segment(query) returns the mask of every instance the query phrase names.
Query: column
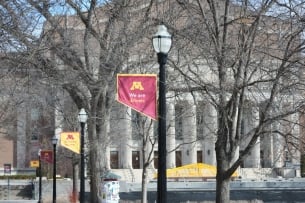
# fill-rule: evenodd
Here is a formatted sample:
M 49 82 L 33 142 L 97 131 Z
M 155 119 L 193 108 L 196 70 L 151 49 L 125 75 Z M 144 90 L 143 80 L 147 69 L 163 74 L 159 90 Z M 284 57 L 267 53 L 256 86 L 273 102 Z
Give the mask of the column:
M 168 151 L 167 158 L 167 168 L 172 168 L 176 167 L 175 152 L 176 143 L 175 140 L 175 105 L 173 101 L 167 104 L 167 127 L 167 153 Z
M 278 133 L 281 129 L 280 128 L 280 123 L 281 122 L 277 121 L 272 124 L 272 127 L 274 133 L 272 133 L 272 137 L 273 141 L 272 144 L 273 152 L 272 150 L 273 160 L 273 167 L 276 168 L 282 168 L 284 165 L 284 153 L 285 149 L 284 138 Z
M 205 132 L 204 139 L 204 162 L 207 164 L 216 166 L 216 159 L 215 144 L 217 136 L 216 137 L 217 127 L 217 112 L 213 105 L 206 103 L 204 107 L 204 113 L 205 111 L 204 120 L 204 125 L 205 123 L 204 130 L 204 134 Z
M 300 116 L 298 112 L 296 112 L 296 113 L 292 115 L 292 132 L 293 142 L 295 146 L 299 146 L 299 148 L 297 148 L 293 147 L 291 151 L 292 159 L 292 161 L 291 159 L 293 165 L 296 165 L 300 164 L 301 157 L 300 148 L 301 143 L 300 139 L 301 135 L 300 137 L 301 132 L 300 128 L 300 124 L 299 120 Z
M 183 110 L 183 117 L 182 126 L 183 140 L 184 144 L 183 146 L 182 161 L 182 165 L 190 164 L 192 163 L 196 163 L 197 161 L 197 149 L 196 145 L 197 133 L 196 112 L 196 108 L 195 104 L 191 101 L 187 101 L 189 102 L 185 102 L 185 107 Z
M 257 107 L 248 107 L 250 108 L 244 110 L 243 115 L 244 119 L 243 120 L 243 124 L 242 128 L 244 129 L 242 133 L 244 137 L 241 139 L 244 140 L 242 148 L 246 147 L 249 143 L 253 136 L 254 131 L 257 126 L 258 126 L 259 120 L 259 112 Z M 260 168 L 260 140 L 259 137 L 256 143 L 253 147 L 248 156 L 245 160 L 244 163 L 244 167 L 249 168 Z M 251 104 L 248 105 L 251 106 Z
M 273 144 L 273 139 L 271 135 L 267 133 L 266 133 L 260 137 L 261 142 L 260 147 L 261 147 L 262 157 L 261 164 L 263 168 L 271 168 L 273 165 L 273 149 L 272 142 Z M 271 125 L 267 127 L 263 130 L 268 130 L 265 132 L 271 132 Z
M 106 146 L 105 152 L 105 156 L 103 156 L 105 160 L 106 166 L 107 169 L 111 169 L 110 162 L 111 161 L 110 158 L 110 146 L 108 146 L 110 145 Z
M 149 161 L 149 163 L 150 163 L 148 168 L 154 168 L 154 162 L 152 161 L 154 158 L 154 153 L 151 151 L 155 150 L 153 148 L 152 142 L 156 142 L 154 135 L 154 126 L 156 123 L 156 122 L 151 120 L 147 118 L 146 122 L 146 126 L 148 135 L 144 135 L 149 137 L 147 141 L 145 150 L 144 159 L 145 161 Z M 151 157 L 148 156 L 150 155 Z M 143 163 L 142 164 L 143 166 Z
M 132 148 L 131 150 L 132 142 L 132 126 L 131 109 L 127 107 L 123 107 L 123 108 L 125 112 L 121 113 L 123 114 L 123 118 L 119 126 L 118 124 L 119 132 L 119 137 L 121 137 L 119 156 L 120 161 L 122 168 L 131 168 L 132 166 Z
M 104 126 L 106 130 L 105 130 L 107 134 L 107 137 L 100 147 L 102 148 L 102 150 L 98 150 L 98 156 L 102 158 L 101 162 L 106 164 L 105 165 L 106 169 L 110 170 L 109 169 L 111 168 L 110 159 L 111 142 L 112 142 L 110 135 L 111 125 L 110 121 L 111 117 L 111 114 L 106 121 L 105 120 Z M 104 153 L 106 154 L 101 154 Z
M 28 142 L 27 141 L 26 135 L 27 115 L 27 111 L 25 107 L 25 104 L 21 104 L 21 105 L 17 107 L 17 139 L 16 144 L 17 164 L 17 168 L 25 168 L 26 156 L 26 147 Z
M 232 164 L 237 161 L 237 158 L 238 160 L 240 154 L 241 144 L 238 146 L 237 146 L 234 155 L 232 152 L 232 157 L 230 165 L 231 164 Z M 238 117 L 236 116 L 235 115 L 233 122 L 233 126 L 237 126 Z M 236 114 L 237 115 L 240 113 L 238 112 L 242 110 L 238 108 L 235 110 L 237 111 Z M 233 133 L 232 133 L 233 135 L 237 133 L 236 132 L 237 129 L 235 128 Z

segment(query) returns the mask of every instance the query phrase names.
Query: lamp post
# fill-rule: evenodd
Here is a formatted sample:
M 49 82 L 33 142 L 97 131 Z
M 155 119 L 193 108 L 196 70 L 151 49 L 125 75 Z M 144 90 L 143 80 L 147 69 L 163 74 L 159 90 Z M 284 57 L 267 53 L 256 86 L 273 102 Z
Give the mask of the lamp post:
M 166 81 L 165 66 L 167 59 L 167 54 L 170 50 L 172 41 L 171 36 L 167 31 L 167 28 L 163 25 L 158 25 L 158 32 L 154 35 L 152 40 L 154 48 L 157 54 L 159 66 L 159 104 L 158 109 L 159 113 L 158 120 L 158 166 L 157 189 L 157 203 L 167 203 L 167 188 L 166 165 Z
M 88 117 L 86 112 L 83 107 L 78 114 L 78 119 L 80 123 L 81 129 L 81 137 L 80 150 L 81 158 L 80 175 L 80 197 L 79 199 L 80 203 L 84 203 L 85 191 L 85 181 L 84 183 L 85 175 L 84 173 L 85 169 L 85 165 L 84 148 L 84 131 L 86 122 Z
M 41 203 L 41 200 L 42 196 L 41 198 L 42 190 L 42 183 L 41 185 L 42 181 L 41 166 L 41 149 L 39 149 L 38 154 L 39 165 L 38 169 L 39 179 L 39 192 L 38 203 Z
M 56 203 L 56 147 L 58 139 L 57 139 L 55 135 L 52 139 L 53 149 L 53 203 Z

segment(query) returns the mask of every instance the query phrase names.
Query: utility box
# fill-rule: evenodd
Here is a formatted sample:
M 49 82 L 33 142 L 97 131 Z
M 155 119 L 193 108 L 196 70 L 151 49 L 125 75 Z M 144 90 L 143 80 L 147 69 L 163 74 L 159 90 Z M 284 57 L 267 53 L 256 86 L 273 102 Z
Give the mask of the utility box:
M 111 180 L 105 179 L 102 183 L 102 203 L 119 203 L 119 181 L 115 180 Z
M 119 195 L 120 187 L 119 180 L 117 180 L 121 177 L 117 175 L 109 172 L 103 177 L 102 178 L 101 189 L 102 193 L 102 197 L 101 203 L 119 203 Z

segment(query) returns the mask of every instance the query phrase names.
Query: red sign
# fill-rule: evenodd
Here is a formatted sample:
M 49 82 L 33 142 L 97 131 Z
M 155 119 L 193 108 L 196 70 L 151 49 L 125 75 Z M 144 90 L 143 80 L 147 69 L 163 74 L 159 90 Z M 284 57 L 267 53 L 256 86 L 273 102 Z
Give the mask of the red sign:
M 4 173 L 7 174 L 11 174 L 11 164 L 4 164 Z
M 49 163 L 53 163 L 53 152 L 50 150 L 42 150 L 41 153 L 41 161 L 43 161 Z
M 117 100 L 121 103 L 127 106 L 132 108 L 137 111 L 142 113 L 147 116 L 153 119 L 156 119 L 156 101 L 157 79 L 157 75 L 153 74 L 117 74 Z

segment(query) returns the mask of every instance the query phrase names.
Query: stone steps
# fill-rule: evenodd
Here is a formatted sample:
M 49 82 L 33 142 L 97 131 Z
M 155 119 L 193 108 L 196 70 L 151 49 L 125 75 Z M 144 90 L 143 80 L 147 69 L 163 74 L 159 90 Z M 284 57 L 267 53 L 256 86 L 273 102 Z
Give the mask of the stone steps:
M 111 173 L 112 172 L 120 176 L 121 176 L 121 181 L 132 182 L 141 182 L 142 180 L 142 175 L 143 169 L 111 169 Z M 157 170 L 149 168 L 147 171 L 148 175 L 148 180 L 150 180 L 152 179 L 154 174 L 156 171 Z

